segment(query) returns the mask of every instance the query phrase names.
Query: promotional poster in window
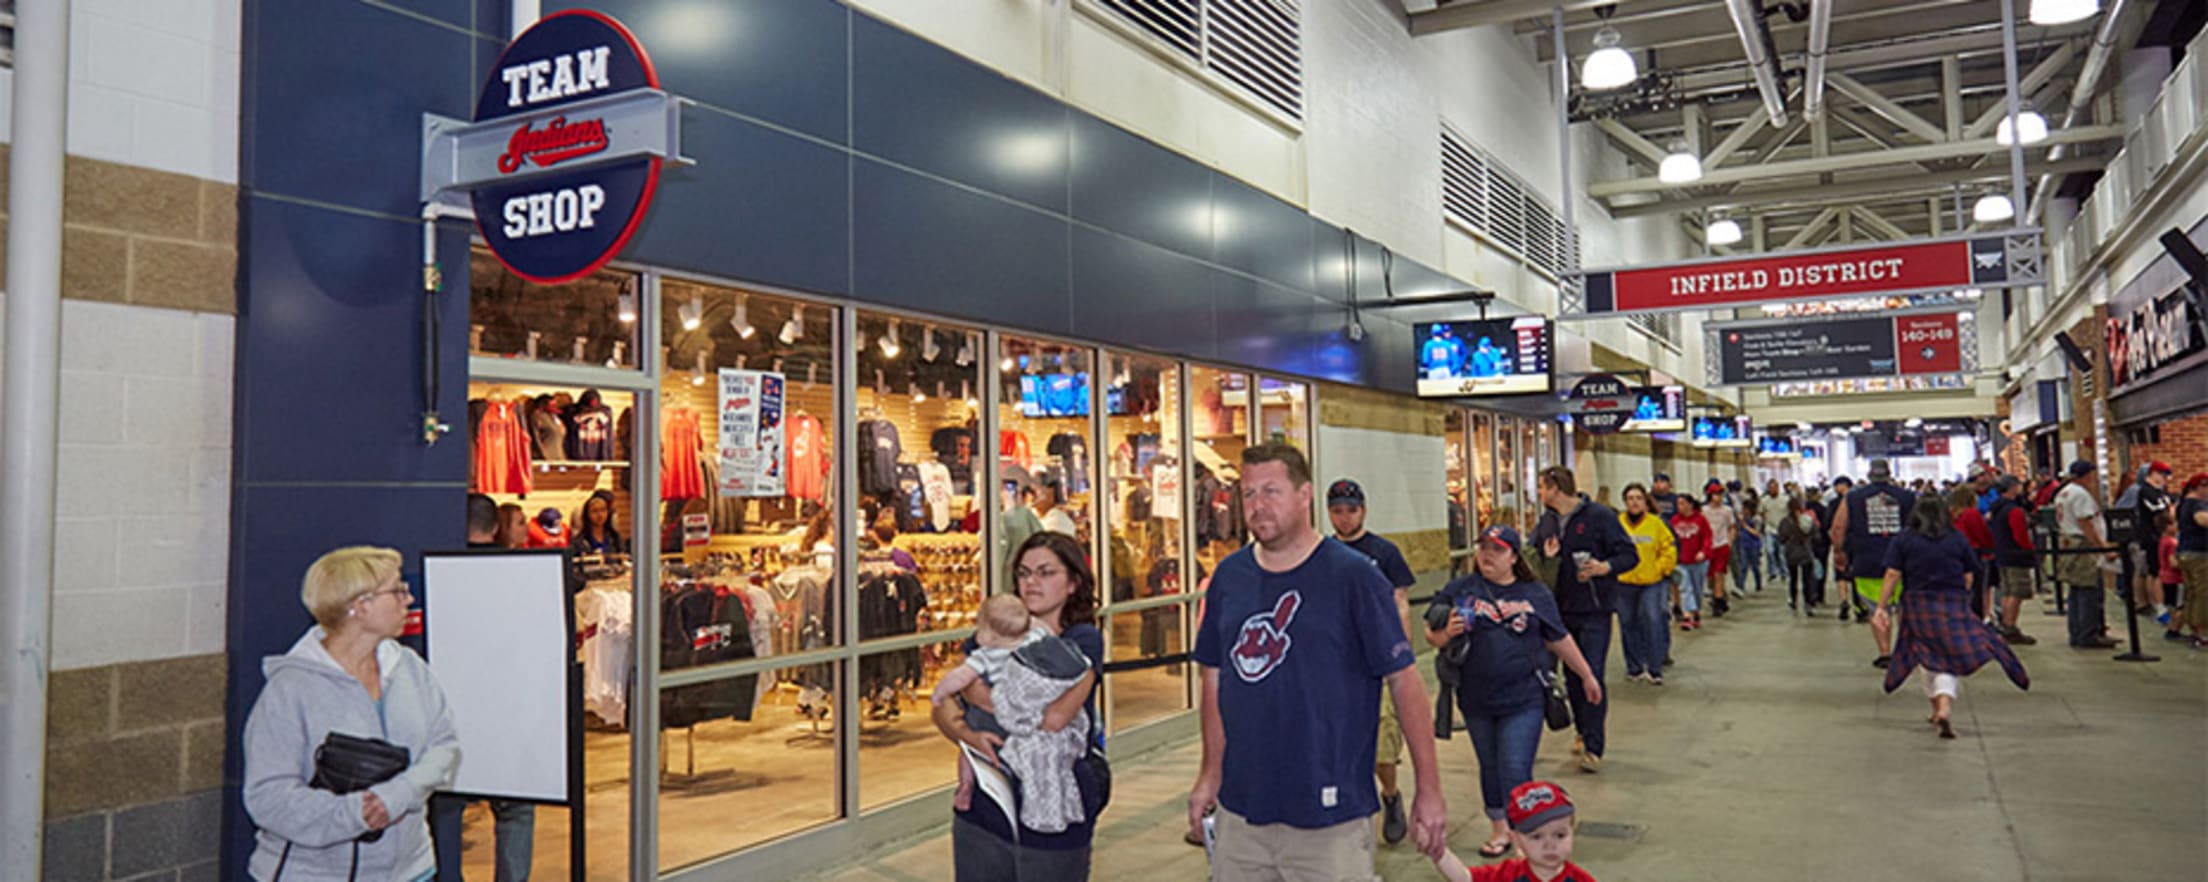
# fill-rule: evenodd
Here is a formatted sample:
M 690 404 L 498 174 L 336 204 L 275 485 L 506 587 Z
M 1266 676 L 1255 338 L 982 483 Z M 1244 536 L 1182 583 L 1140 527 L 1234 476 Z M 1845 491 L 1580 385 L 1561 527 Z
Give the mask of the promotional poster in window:
M 1427 323 L 1414 325 L 1419 355 L 1418 394 L 1423 397 L 1454 397 L 1545 393 L 1552 390 L 1553 335 L 1550 320 L 1536 315 L 1501 319 Z

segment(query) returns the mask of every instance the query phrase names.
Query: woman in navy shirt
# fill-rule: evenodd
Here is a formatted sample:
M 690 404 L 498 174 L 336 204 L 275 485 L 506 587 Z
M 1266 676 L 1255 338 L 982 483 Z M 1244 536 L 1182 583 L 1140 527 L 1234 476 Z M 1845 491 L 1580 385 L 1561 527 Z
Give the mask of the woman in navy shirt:
M 1102 677 L 1103 634 L 1095 623 L 1098 592 L 1084 546 L 1071 536 L 1044 531 L 1029 537 L 1014 552 L 1016 586 L 1033 622 L 1074 643 L 1089 659 L 1092 673 L 1087 686 L 1076 686 L 1051 704 L 1043 716 L 1042 729 L 1056 731 L 1070 724 L 1076 714 L 1089 714 L 1092 735 L 1101 745 L 1094 686 Z M 1045 833 L 1024 827 L 1014 830 L 1004 811 L 983 795 L 966 810 L 956 811 L 951 833 L 955 882 L 1083 882 L 1088 878 L 1095 821 L 1093 815 L 1059 833 Z M 952 742 L 968 745 L 993 762 L 1003 738 L 968 727 L 955 701 L 934 705 L 933 722 Z M 1076 766 L 1075 779 L 1084 793 L 1094 793 L 1099 782 L 1091 779 L 1085 766 Z M 972 653 L 976 644 L 969 638 L 963 650 Z
M 1907 528 L 1889 543 L 1884 560 L 1884 577 L 1873 618 L 1874 628 L 1889 628 L 1898 584 L 1909 599 L 1897 644 L 1883 684 L 1889 694 L 1904 682 L 1914 667 L 1925 670 L 1925 691 L 1933 709 L 1929 720 L 1941 738 L 1955 738 L 1949 717 L 1952 701 L 1959 693 L 1959 679 L 1989 662 L 1998 663 L 2017 686 L 2029 689 L 2029 676 L 2003 638 L 1974 611 L 1970 601 L 1973 582 L 1980 571 L 1976 554 L 1962 535 L 1954 530 L 1945 500 L 1934 493 L 1918 497 Z
M 1458 670 L 1456 699 L 1477 756 L 1485 811 L 1494 829 L 1479 854 L 1495 859 L 1510 852 L 1511 842 L 1506 821 L 1505 800 L 1513 788 L 1529 780 L 1544 722 L 1544 687 L 1536 676 L 1553 668 L 1552 652 L 1580 679 L 1590 703 L 1602 703 L 1602 686 L 1563 624 L 1553 596 L 1521 558 L 1521 540 L 1515 529 L 1498 526 L 1484 530 L 1475 556 L 1476 571 L 1452 582 L 1436 595 L 1426 614 L 1429 643 L 1444 650 L 1438 664 L 1454 664 Z

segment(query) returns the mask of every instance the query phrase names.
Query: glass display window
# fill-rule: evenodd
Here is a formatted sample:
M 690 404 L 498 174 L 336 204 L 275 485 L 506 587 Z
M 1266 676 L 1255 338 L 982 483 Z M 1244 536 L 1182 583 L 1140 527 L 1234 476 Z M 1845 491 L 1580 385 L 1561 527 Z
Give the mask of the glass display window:
M 1000 513 L 997 560 L 1002 561 L 1030 535 L 1043 529 L 1072 535 L 1087 545 L 1093 541 L 1098 488 L 1091 418 L 1093 352 L 1090 348 L 1057 342 L 1006 336 L 1000 338 L 996 449 L 1000 468 Z M 1011 590 L 1010 566 L 1001 567 L 997 580 L 1001 590 Z
M 833 683 L 844 662 L 814 664 L 795 674 L 764 672 L 665 689 L 660 692 L 660 771 L 658 785 L 658 864 L 663 871 L 675 870 L 839 819 L 837 736 L 827 691 L 813 688 L 792 707 L 771 701 L 767 694 L 792 679 Z
M 628 270 L 603 269 L 573 281 L 557 285 L 539 285 L 514 274 L 487 251 L 477 249 L 470 254 L 469 352 L 473 355 L 542 362 L 622 368 L 638 368 L 640 275 Z
M 1462 409 L 1450 408 L 1445 415 L 1444 450 L 1445 505 L 1449 547 L 1453 553 L 1469 549 L 1472 529 L 1468 500 L 1471 488 L 1468 449 L 1470 414 Z
M 1107 417 L 1105 435 L 1109 498 L 1107 550 L 1111 583 L 1105 592 L 1107 604 L 1175 602 L 1113 613 L 1105 624 L 1111 660 L 1154 659 L 1185 651 L 1184 620 L 1188 584 L 1184 578 L 1184 514 L 1188 501 L 1181 416 L 1183 400 L 1179 365 L 1171 360 L 1108 352 Z M 1123 731 L 1189 708 L 1185 664 L 1107 674 L 1106 688 L 1113 731 Z
M 1468 487 L 1473 516 L 1471 527 L 1475 534 L 1487 524 L 1498 523 L 1499 490 L 1494 466 L 1498 452 L 1497 418 L 1490 414 L 1476 411 L 1470 414 L 1470 438 L 1468 444 Z
M 964 662 L 963 638 L 863 655 L 857 661 L 862 715 L 858 722 L 860 810 L 868 811 L 955 783 L 958 777 L 959 748 L 941 736 L 931 721 L 931 693 L 944 675 Z
M 1116 734 L 1190 710 L 1190 665 L 1173 664 L 1112 673 L 1107 675 L 1111 730 Z M 1163 658 L 1189 650 L 1187 619 L 1192 603 L 1173 603 L 1164 605 L 1111 611 L 1103 623 L 1109 641 L 1108 652 L 1114 660 Z
M 1259 440 L 1270 443 L 1286 443 L 1308 453 L 1311 449 L 1309 409 L 1310 391 L 1308 384 L 1267 376 L 1259 378 Z
M 1186 477 L 1190 499 L 1199 591 L 1218 562 L 1248 541 L 1241 516 L 1239 461 L 1252 429 L 1251 379 L 1248 374 L 1191 364 L 1190 368 L 1190 471 Z
M 857 316 L 857 413 L 852 460 L 860 503 L 860 640 L 875 640 L 919 632 L 972 627 L 985 585 L 976 484 L 984 475 L 975 440 L 980 427 L 981 331 L 863 311 Z
M 1521 497 L 1520 529 L 1524 535 L 1531 536 L 1531 531 L 1542 515 L 1544 508 L 1539 499 L 1537 479 L 1539 470 L 1554 461 L 1553 454 L 1547 448 L 1549 425 L 1542 420 L 1519 420 L 1518 424 L 1519 438 L 1518 455 L 1516 459 Z
M 1519 420 L 1507 417 L 1496 417 L 1496 436 L 1499 442 L 1496 448 L 1496 465 L 1497 503 L 1493 520 L 1486 523 L 1512 526 L 1521 530 L 1525 530 L 1524 502 L 1520 495 L 1522 466 L 1520 462 L 1521 450 Z

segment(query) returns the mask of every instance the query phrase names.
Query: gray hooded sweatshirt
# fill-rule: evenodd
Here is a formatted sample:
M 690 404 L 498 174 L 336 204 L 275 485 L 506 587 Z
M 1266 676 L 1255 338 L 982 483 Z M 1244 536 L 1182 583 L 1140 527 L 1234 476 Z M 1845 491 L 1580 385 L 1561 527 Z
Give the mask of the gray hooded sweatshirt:
M 346 880 L 353 869 L 355 838 L 369 831 L 363 817 L 364 794 L 374 793 L 394 820 L 379 841 L 358 844 L 358 882 L 416 882 L 435 870 L 426 820 L 426 803 L 432 791 L 450 784 L 460 761 L 460 748 L 450 709 L 426 662 L 414 652 L 388 639 L 376 647 L 383 697 L 380 703 L 325 650 L 323 628 L 313 627 L 284 655 L 264 659 L 265 686 L 248 717 L 243 737 L 245 763 L 244 804 L 259 831 L 248 869 L 255 880 L 272 880 L 282 859 L 284 882 Z M 379 738 L 409 749 L 412 765 L 401 774 L 366 791 L 342 795 L 308 787 L 315 770 L 314 752 L 333 731 L 353 736 Z

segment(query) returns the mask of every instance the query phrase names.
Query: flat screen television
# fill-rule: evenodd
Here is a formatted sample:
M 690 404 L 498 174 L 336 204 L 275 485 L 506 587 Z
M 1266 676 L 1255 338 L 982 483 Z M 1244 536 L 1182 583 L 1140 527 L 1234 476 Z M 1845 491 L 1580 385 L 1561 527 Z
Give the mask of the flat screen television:
M 1546 393 L 1552 391 L 1553 326 L 1550 320 L 1537 316 L 1414 324 L 1418 372 L 1418 394 L 1422 397 L 1458 397 Z
M 1086 372 L 1074 373 L 1023 374 L 1020 378 L 1020 394 L 1019 407 L 1022 414 L 1029 418 L 1086 416 L 1089 412 L 1089 376 Z
M 1729 418 L 1719 415 L 1706 414 L 1693 417 L 1691 431 L 1692 447 L 1740 448 L 1751 447 L 1755 444 L 1752 419 L 1744 415 Z
M 1687 430 L 1686 396 L 1684 386 L 1639 387 L 1634 390 L 1635 413 L 1622 427 L 1622 431 L 1655 432 L 1678 432 Z

